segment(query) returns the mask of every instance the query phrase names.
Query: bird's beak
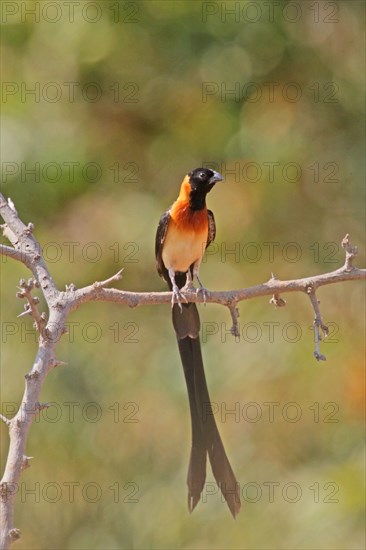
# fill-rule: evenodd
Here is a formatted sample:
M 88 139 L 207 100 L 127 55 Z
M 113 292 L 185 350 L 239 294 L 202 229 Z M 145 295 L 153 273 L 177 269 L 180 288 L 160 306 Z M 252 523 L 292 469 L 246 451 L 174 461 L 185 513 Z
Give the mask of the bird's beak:
M 217 183 L 215 182 L 222 181 L 224 179 L 222 175 L 219 173 L 215 171 L 214 170 L 214 175 L 210 178 L 209 183 L 212 184 Z

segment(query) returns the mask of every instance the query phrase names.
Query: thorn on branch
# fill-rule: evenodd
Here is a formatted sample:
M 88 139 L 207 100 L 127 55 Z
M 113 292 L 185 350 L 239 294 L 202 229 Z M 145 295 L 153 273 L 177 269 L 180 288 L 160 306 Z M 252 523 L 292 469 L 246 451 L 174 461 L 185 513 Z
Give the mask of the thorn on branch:
M 31 460 L 35 457 L 23 455 L 22 457 L 21 466 L 21 470 L 23 471 L 31 466 L 30 460 Z
M 34 224 L 30 222 L 27 226 L 25 230 L 24 229 L 24 234 L 28 236 L 32 234 L 33 234 L 34 228 Z
M 49 366 L 52 368 L 54 368 L 60 366 L 67 366 L 68 364 L 69 363 L 59 360 L 53 359 L 49 362 Z
M 278 293 L 275 293 L 271 298 L 269 301 L 269 303 L 275 305 L 275 307 L 282 307 L 286 306 L 286 300 L 282 299 Z
M 17 316 L 17 318 L 23 317 L 27 315 L 32 315 L 32 311 L 30 306 L 29 304 L 25 304 L 24 307 L 24 311 Z
M 357 246 L 352 246 L 349 239 L 349 234 L 346 234 L 344 238 L 342 239 L 341 244 L 342 248 L 345 250 L 346 254 L 345 262 L 344 267 L 345 270 L 348 271 L 352 270 L 353 268 L 352 262 L 358 252 Z
M 7 201 L 8 203 L 8 205 L 15 214 L 17 214 L 17 211 L 15 207 L 14 203 L 10 197 L 9 197 Z

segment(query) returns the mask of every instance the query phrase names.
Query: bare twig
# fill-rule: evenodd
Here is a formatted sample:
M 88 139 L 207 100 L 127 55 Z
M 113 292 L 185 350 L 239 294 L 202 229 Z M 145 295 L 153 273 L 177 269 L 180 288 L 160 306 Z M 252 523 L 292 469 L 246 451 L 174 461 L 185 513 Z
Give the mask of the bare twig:
M 32 297 L 32 291 L 34 287 L 39 287 L 37 280 L 29 279 L 27 282 L 23 279 L 21 279 L 19 285 L 19 292 L 17 292 L 16 297 L 23 299 L 27 299 L 27 302 L 24 307 L 24 311 L 17 316 L 20 317 L 27 315 L 32 316 L 35 322 L 35 327 L 38 331 L 43 338 L 44 336 L 46 321 L 46 312 L 39 313 L 37 305 L 40 301 L 38 297 Z
M 233 324 L 232 323 L 231 332 L 235 337 L 240 337 L 239 327 L 238 325 L 239 311 L 237 307 L 237 303 L 234 299 L 232 302 L 228 303 L 228 307 L 231 315 Z
M 117 282 L 122 279 L 122 276 L 123 268 L 120 270 L 115 274 L 109 278 L 101 282 L 95 282 L 93 285 L 95 289 L 103 288 L 115 282 Z
M 25 377 L 25 389 L 19 410 L 11 420 L 0 414 L 0 418 L 9 428 L 10 441 L 8 456 L 3 477 L 0 484 L 0 548 L 5 550 L 20 537 L 20 531 L 13 526 L 15 491 L 11 490 L 19 481 L 22 472 L 30 463 L 25 451 L 29 430 L 36 414 L 43 408 L 47 407 L 47 403 L 41 404 L 39 400 L 41 390 L 48 372 L 56 366 L 66 364 L 55 359 L 55 350 L 60 337 L 66 332 L 65 324 L 68 314 L 86 302 L 97 301 L 113 302 L 133 307 L 141 305 L 171 304 L 171 292 L 129 292 L 106 287 L 120 280 L 122 270 L 104 281 L 95 283 L 79 290 L 72 283 L 68 284 L 65 291 L 58 290 L 41 255 L 41 248 L 34 237 L 32 224 L 25 225 L 20 219 L 12 202 L 6 201 L 0 193 L 0 213 L 5 223 L 2 227 L 3 233 L 13 246 L 0 245 L 0 255 L 12 258 L 23 263 L 34 275 L 27 283 L 22 279 L 17 297 L 28 300 L 23 314 L 32 315 L 40 334 L 38 350 L 32 367 Z M 344 266 L 333 272 L 306 278 L 286 281 L 277 280 L 274 276 L 267 282 L 256 286 L 227 292 L 207 292 L 204 297 L 194 291 L 185 292 L 184 296 L 187 302 L 204 302 L 221 304 L 229 308 L 233 323 L 232 334 L 238 335 L 238 302 L 262 296 L 272 296 L 271 302 L 280 307 L 286 302 L 279 295 L 286 292 L 302 291 L 309 294 L 315 313 L 316 344 L 317 360 L 322 358 L 319 349 L 320 334 L 319 327 L 325 332 L 325 326 L 322 320 L 315 292 L 319 287 L 344 281 L 361 280 L 366 279 L 366 270 L 351 266 L 357 249 L 351 247 L 348 235 L 341 242 L 346 251 L 346 260 Z M 39 313 L 37 305 L 39 300 L 31 295 L 34 286 L 40 288 L 48 308 L 48 319 L 45 313 Z
M 321 314 L 319 306 L 319 302 L 316 296 L 315 290 L 313 286 L 309 285 L 307 292 L 309 296 L 315 315 L 313 323 L 315 336 L 315 346 L 314 357 L 319 361 L 326 361 L 326 356 L 320 353 L 320 342 L 322 339 L 320 332 L 321 328 L 324 337 L 327 337 L 329 333 L 329 329 L 324 323 Z

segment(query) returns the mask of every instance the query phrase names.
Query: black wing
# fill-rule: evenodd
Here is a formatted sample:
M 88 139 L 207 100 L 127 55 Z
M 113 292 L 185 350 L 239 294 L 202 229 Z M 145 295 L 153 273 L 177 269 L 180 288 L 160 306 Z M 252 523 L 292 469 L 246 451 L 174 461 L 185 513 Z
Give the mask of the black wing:
M 168 209 L 161 217 L 159 222 L 156 234 L 155 245 L 155 250 L 156 264 L 157 270 L 159 274 L 165 281 L 169 283 L 170 279 L 168 275 L 168 272 L 163 262 L 162 257 L 162 253 L 163 245 L 166 235 L 170 219 L 170 212 Z
M 214 215 L 212 211 L 211 210 L 207 210 L 208 216 L 208 237 L 207 241 L 206 248 L 210 245 L 210 243 L 214 241 L 216 234 L 216 225 Z

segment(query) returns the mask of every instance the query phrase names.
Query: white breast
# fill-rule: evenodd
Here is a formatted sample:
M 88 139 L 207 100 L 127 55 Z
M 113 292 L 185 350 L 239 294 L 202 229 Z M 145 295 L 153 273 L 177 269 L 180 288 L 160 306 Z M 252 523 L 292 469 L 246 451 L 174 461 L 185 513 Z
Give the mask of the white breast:
M 193 231 L 178 232 L 175 224 L 171 223 L 168 229 L 163 248 L 162 255 L 163 262 L 167 269 L 171 268 L 175 271 L 185 272 L 189 269 L 190 265 L 198 261 L 200 262 L 205 251 L 208 235 L 207 230 L 197 233 Z

